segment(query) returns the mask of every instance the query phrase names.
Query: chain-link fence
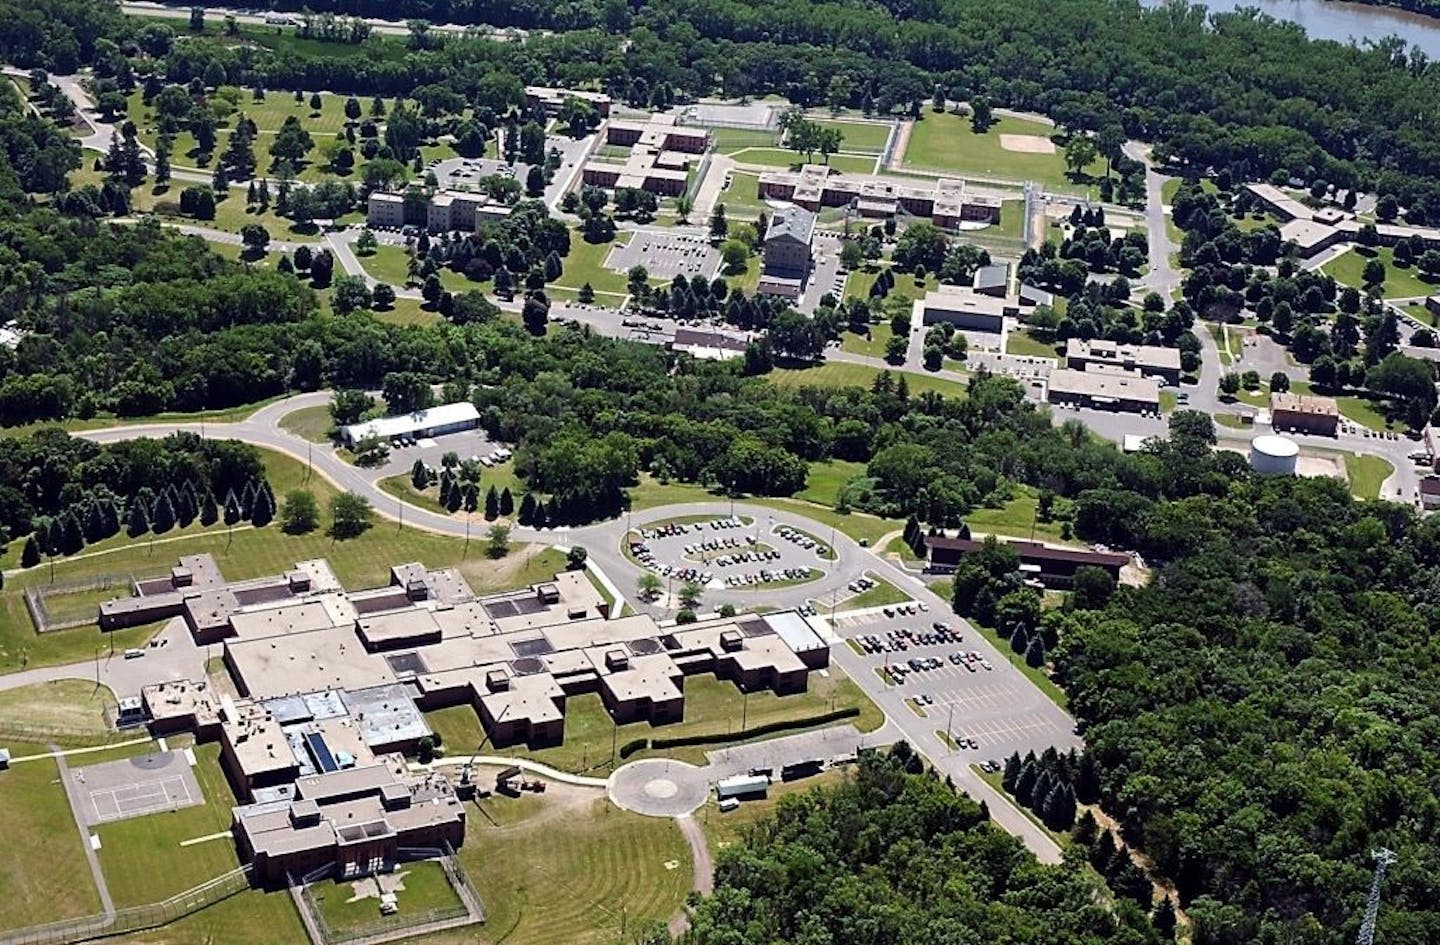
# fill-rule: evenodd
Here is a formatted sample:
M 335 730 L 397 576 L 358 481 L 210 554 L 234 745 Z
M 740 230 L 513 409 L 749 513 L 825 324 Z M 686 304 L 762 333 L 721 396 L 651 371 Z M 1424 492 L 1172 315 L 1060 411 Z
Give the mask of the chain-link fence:
M 316 896 L 316 887 L 327 883 L 336 876 L 333 867 L 324 867 L 291 884 L 300 888 L 298 903 L 307 914 L 307 925 L 319 938 L 322 945 L 353 945 L 357 943 L 375 943 L 408 937 L 424 932 L 484 921 L 484 912 L 478 894 L 448 843 L 444 848 L 403 848 L 398 851 L 399 863 L 437 862 L 447 885 L 456 898 L 455 903 L 417 911 L 403 908 L 393 915 L 378 915 L 379 902 L 375 902 L 376 914 L 361 921 L 341 927 L 333 926 L 322 905 L 323 896 Z
M 129 596 L 136 576 L 129 573 L 106 573 L 75 580 L 27 587 L 23 593 L 26 605 L 38 633 L 69 629 L 96 623 L 100 603 L 118 596 Z
M 101 915 L 86 916 L 7 932 L 0 932 L 0 945 L 64 945 L 161 927 L 221 901 L 250 888 L 250 869 L 247 865 L 160 902 L 117 910 L 113 916 Z

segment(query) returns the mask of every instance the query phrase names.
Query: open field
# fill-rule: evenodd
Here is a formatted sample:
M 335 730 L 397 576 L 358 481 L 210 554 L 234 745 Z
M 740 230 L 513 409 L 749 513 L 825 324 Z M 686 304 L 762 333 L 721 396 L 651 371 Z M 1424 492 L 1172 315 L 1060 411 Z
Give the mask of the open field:
M 656 922 L 663 924 L 680 909 L 693 882 L 692 858 L 684 838 L 674 821 L 627 813 L 588 793 L 565 797 L 572 792 L 554 789 L 544 797 L 498 798 L 482 801 L 484 814 L 472 811 L 467 824 L 467 841 L 458 852 L 488 911 L 483 940 L 531 945 L 611 945 Z M 472 930 L 454 941 L 475 941 L 476 933 Z
M 806 163 L 806 153 L 786 149 L 770 147 L 751 147 L 736 151 L 731 155 L 738 164 L 785 168 Z M 833 153 L 826 160 L 818 152 L 813 155 L 814 163 L 827 164 L 837 171 L 859 174 L 869 174 L 874 172 L 876 162 L 874 157 L 856 154 Z
M 869 389 L 874 381 L 883 372 L 880 368 L 844 362 L 829 362 L 822 365 L 796 368 L 777 368 L 765 377 L 780 387 L 838 387 L 857 386 Z M 903 376 L 912 396 L 932 390 L 946 396 L 967 397 L 966 386 L 961 382 L 933 376 L 905 372 L 891 371 L 892 376 L 897 380 Z
M 380 244 L 373 255 L 357 257 L 368 274 L 377 280 L 398 288 L 405 286 L 408 278 L 409 254 L 405 248 L 389 244 Z M 447 268 L 442 268 L 436 271 L 445 290 L 453 292 L 477 291 L 487 286 L 489 282 L 479 283 L 470 281 L 462 275 Z
M 756 219 L 761 212 L 769 213 L 769 208 L 765 201 L 758 196 L 758 175 L 752 172 L 736 171 L 731 176 L 731 185 L 720 194 L 719 202 L 725 205 L 728 216 L 735 219 Z
M 1345 253 L 1323 267 L 1323 271 L 1331 275 L 1342 284 L 1359 288 L 1363 287 L 1363 270 L 1371 258 L 1377 259 L 1385 266 L 1386 278 L 1382 290 L 1383 297 L 1390 298 L 1424 296 L 1436 292 L 1436 284 L 1424 280 L 1413 265 L 1405 268 L 1398 267 L 1395 263 L 1393 251 L 1390 247 L 1380 247 L 1373 250 L 1355 249 Z
M 307 941 L 305 930 L 287 892 L 249 889 L 166 926 L 129 936 L 104 940 L 118 945 L 195 945 L 202 942 L 211 945 L 293 945 Z
M 823 462 L 811 462 L 805 489 L 796 494 L 796 498 L 823 505 L 834 505 L 840 489 L 852 478 L 865 472 L 866 464 L 859 462 L 834 459 Z
M 1055 134 L 1055 129 L 1047 124 L 1008 117 L 998 117 L 986 134 L 976 135 L 971 129 L 970 119 L 951 113 L 938 115 L 926 110 L 922 120 L 915 122 L 904 157 L 904 165 L 910 168 L 998 177 L 1019 180 L 1034 180 L 1053 188 L 1072 191 L 1086 189 L 1070 180 L 1066 173 L 1062 146 L 1057 144 L 1054 154 L 1025 153 L 1007 150 L 1001 144 L 1001 135 L 1023 135 L 1049 137 Z M 1096 160 L 1084 170 L 1093 177 L 1104 174 L 1104 160 Z
M 926 293 L 938 287 L 939 283 L 938 279 L 934 274 L 930 274 L 922 281 L 917 281 L 913 274 L 896 271 L 894 285 L 886 298 L 902 297 L 913 300 L 921 299 Z M 850 298 L 868 298 L 871 287 L 880 275 L 881 267 L 873 264 L 852 271 L 845 287 L 845 297 Z
M 892 127 L 890 123 L 840 120 L 821 118 L 813 120 L 822 127 L 838 129 L 842 134 L 841 150 L 845 152 L 856 152 L 881 154 L 888 139 Z
M 717 128 L 710 130 L 715 152 L 719 154 L 729 154 L 748 148 L 770 148 L 775 146 L 779 137 L 779 131 L 774 132 L 734 128 Z
M 55 581 L 73 581 L 101 574 L 158 574 L 169 568 L 180 554 L 211 552 L 227 577 L 236 580 L 281 573 L 301 559 L 327 557 L 342 582 L 353 589 L 387 584 L 391 564 L 418 560 L 432 567 L 456 566 L 478 592 L 528 586 L 553 561 L 539 546 L 513 546 L 509 557 L 496 562 L 486 558 L 478 541 L 467 550 L 463 540 L 409 528 L 381 519 L 359 538 L 335 542 L 324 533 L 329 523 L 325 508 L 336 490 L 317 475 L 305 481 L 305 464 L 284 455 L 262 450 L 273 489 L 281 503 L 287 491 L 302 486 L 314 493 L 322 508 L 321 527 L 308 535 L 285 535 L 276 522 L 264 529 L 236 528 L 230 536 L 223 525 L 207 528 L 194 524 L 153 540 L 132 541 L 120 535 L 98 547 L 114 549 L 98 556 L 90 549 L 76 557 L 54 561 Z M 159 628 L 155 625 L 101 635 L 93 626 L 36 636 L 22 598 L 23 587 L 49 581 L 50 567 L 44 566 L 9 576 L 0 597 L 0 672 L 16 671 L 24 666 L 50 665 L 96 658 L 97 650 L 109 651 L 112 640 L 116 651 L 141 644 Z
M 631 236 L 628 232 L 617 233 L 615 241 L 597 244 L 587 242 L 579 230 L 571 232 L 570 252 L 562 260 L 563 269 L 560 278 L 555 282 L 557 286 L 578 289 L 587 281 L 597 293 L 606 292 L 622 297 L 627 294 L 627 274 L 608 269 L 605 264 L 612 248 L 627 245 Z
M 732 732 L 741 742 L 741 722 L 747 729 L 764 724 L 807 717 L 854 705 L 862 712 L 853 722 L 861 731 L 872 731 L 883 725 L 883 715 L 853 681 L 835 667 L 826 675 L 812 674 L 808 691 L 781 697 L 767 691 L 752 692 L 747 698 L 731 683 L 705 673 L 685 678 L 685 719 L 678 723 L 656 726 L 643 721 L 616 726 L 597 694 L 585 694 L 567 699 L 564 745 L 532 750 L 522 745 L 501 749 L 486 748 L 487 753 L 529 758 L 569 772 L 606 774 L 611 768 L 612 752 L 632 740 L 642 738 L 670 738 Z M 484 738 L 475 711 L 468 706 L 458 706 L 426 714 L 431 726 L 441 734 L 451 755 L 467 753 Z M 714 745 L 640 751 L 629 758 L 667 757 L 703 765 L 705 750 L 716 750 Z
M 19 763 L 0 775 L 0 831 L 5 838 L 5 856 L 0 859 L 0 900 L 6 904 L 0 911 L 0 929 L 13 929 L 54 920 L 99 912 L 100 904 L 66 795 L 58 781 L 58 767 L 51 758 Z M 18 756 L 46 751 L 45 746 L 7 741 L 7 746 Z
M 33 729 L 37 738 L 56 732 L 81 740 L 88 745 L 102 743 L 116 735 L 112 723 L 116 706 L 114 695 L 107 687 L 97 687 L 93 681 L 66 679 L 28 685 L 0 692 L 0 738 L 9 733 L 22 732 Z
M 1038 521 L 1038 503 L 1033 490 L 1025 489 L 1000 508 L 981 507 L 965 516 L 965 520 L 974 532 L 1054 542 L 1061 542 L 1059 521 L 1044 522 Z
M 841 339 L 841 350 L 852 353 L 878 358 L 885 357 L 887 345 L 893 334 L 889 321 L 871 325 L 869 338 L 849 331 L 844 332 Z M 897 281 L 897 288 L 906 281 L 914 282 L 907 277 Z

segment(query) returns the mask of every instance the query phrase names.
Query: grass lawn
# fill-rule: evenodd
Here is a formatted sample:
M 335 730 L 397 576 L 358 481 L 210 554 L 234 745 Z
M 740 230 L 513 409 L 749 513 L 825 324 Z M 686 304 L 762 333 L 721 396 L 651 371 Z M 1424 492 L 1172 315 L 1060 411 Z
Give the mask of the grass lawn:
M 17 764 L 0 776 L 0 830 L 5 838 L 6 857 L 0 858 L 0 900 L 7 904 L 0 912 L 0 929 L 12 929 L 100 911 L 100 904 L 66 794 L 58 781 L 58 769 L 54 760 L 46 758 Z M 10 742 L 6 745 L 18 756 L 45 751 L 45 746 Z
M 738 164 L 786 168 L 805 163 L 806 155 L 802 152 L 772 147 L 752 147 L 733 152 L 732 157 Z M 874 157 L 856 154 L 831 154 L 827 161 L 816 152 L 815 163 L 826 164 L 838 171 L 860 174 L 873 174 L 876 161 Z
M 971 119 L 951 113 L 939 115 L 926 111 L 922 120 L 915 122 L 904 156 L 904 166 L 920 169 L 987 175 L 1020 180 L 1035 180 L 1055 189 L 1084 190 L 1084 186 L 1073 182 L 1067 177 L 1062 144 L 1056 144 L 1054 154 L 1037 154 L 1007 151 L 1001 146 L 1001 135 L 1023 135 L 1050 138 L 1057 130 L 1048 124 L 1008 117 L 998 117 L 986 134 L 978 135 L 971 130 Z M 1104 159 L 1097 159 L 1084 170 L 1096 178 L 1104 173 Z
M 93 681 L 64 679 L 34 684 L 0 692 L 0 730 L 9 733 L 17 731 L 33 732 L 37 740 L 62 732 L 67 737 L 55 740 L 87 745 L 102 743 L 117 736 L 112 724 L 117 700 L 107 686 L 97 687 Z
M 181 841 L 229 830 L 232 822 L 231 808 L 238 803 L 219 764 L 219 744 L 196 745 L 197 765 L 192 769 L 204 795 L 205 804 L 100 825 L 92 831 L 100 835 L 102 847 L 97 854 L 112 896 L 119 907 L 159 901 L 240 866 L 234 842 L 228 837 L 182 847 Z
M 859 594 L 846 599 L 840 602 L 846 610 L 876 607 L 909 601 L 912 597 L 887 581 L 871 573 L 866 573 L 868 577 L 876 582 L 875 586 Z
M 1050 358 L 1060 360 L 1054 344 L 1041 341 L 1027 330 L 1022 329 L 1007 333 L 1005 344 L 1006 353 L 1012 355 Z
M 283 430 L 318 444 L 329 444 L 331 440 L 328 434 L 334 423 L 329 406 L 324 404 L 296 409 L 280 419 L 280 425 Z
M 1214 415 L 1214 419 L 1219 425 L 1234 429 L 1243 429 L 1247 427 L 1242 418 L 1236 415 L 1228 413 L 1218 413 Z
M 882 372 L 880 368 L 843 362 L 831 362 L 820 365 L 797 368 L 777 368 L 765 377 L 780 387 L 828 387 L 833 388 L 859 386 L 868 390 L 874 381 Z M 897 381 L 903 375 L 912 396 L 932 390 L 946 396 L 966 397 L 966 386 L 960 382 L 928 375 L 896 371 L 890 371 Z
M 894 536 L 886 545 L 884 549 L 886 553 L 898 555 L 905 564 L 920 564 L 924 559 L 918 557 L 903 536 Z
M 1393 465 L 1381 457 L 1361 454 L 1346 454 L 1344 458 L 1346 468 L 1353 494 L 1364 499 L 1376 499 L 1384 482 L 1394 471 Z
M 1414 266 L 1400 268 L 1395 264 L 1393 250 L 1388 247 L 1381 247 L 1363 252 L 1358 248 L 1343 254 L 1323 267 L 1323 271 L 1333 276 L 1340 283 L 1358 288 L 1363 288 L 1363 271 L 1367 262 L 1372 258 L 1379 259 L 1385 267 L 1386 277 L 1382 291 L 1383 297 L 1388 298 L 1424 296 L 1436 292 L 1436 284 L 1423 280 Z
M 804 794 L 815 789 L 834 786 L 843 782 L 850 774 L 844 769 L 829 769 L 813 777 L 789 782 L 773 782 L 763 798 L 744 800 L 738 809 L 722 813 L 713 797 L 692 815 L 700 824 L 706 836 L 712 856 L 718 855 L 719 851 L 743 840 L 747 828 L 774 814 L 784 797 Z
M 306 933 L 287 891 L 267 891 L 251 888 L 168 925 L 133 935 L 105 940 L 116 945 L 194 945 L 199 942 L 217 945 L 289 945 L 307 941 Z
M 848 331 L 844 332 L 841 339 L 841 349 L 847 352 L 879 358 L 885 357 L 888 342 L 893 335 L 890 325 L 888 321 L 870 326 L 870 338 Z
M 815 119 L 815 123 L 826 128 L 834 128 L 842 133 L 841 150 L 847 152 L 857 152 L 878 154 L 882 152 L 891 132 L 892 123 L 861 121 L 849 121 L 823 118 Z
M 499 749 L 487 745 L 486 753 L 533 759 L 565 771 L 603 774 L 612 769 L 612 751 L 635 739 L 672 738 L 703 734 L 734 733 L 736 742 L 744 741 L 742 719 L 746 729 L 773 722 L 803 718 L 850 706 L 858 707 L 862 714 L 849 721 L 862 731 L 873 731 L 883 725 L 883 714 L 847 675 L 833 667 L 824 675 L 812 673 L 808 691 L 780 697 L 768 691 L 751 692 L 748 698 L 731 683 L 703 673 L 684 679 L 685 719 L 678 723 L 656 726 L 643 721 L 616 726 L 597 693 L 570 697 L 566 703 L 565 740 L 562 745 L 533 750 L 522 745 Z M 473 708 L 463 705 L 428 713 L 427 720 L 441 736 L 450 754 L 459 755 L 479 745 L 484 736 Z M 714 744 L 638 752 L 627 758 L 666 757 L 704 765 L 704 753 L 718 748 Z
M 358 258 L 368 274 L 379 281 L 387 283 L 396 288 L 405 287 L 408 276 L 409 255 L 406 248 L 389 244 L 380 244 L 374 254 Z M 443 267 L 436 271 L 445 290 L 452 292 L 479 291 L 489 283 L 472 282 L 460 274 Z M 409 300 L 397 300 L 397 307 L 400 302 Z
M 716 154 L 731 154 L 737 151 L 749 148 L 770 148 L 775 146 L 778 138 L 778 132 L 730 128 L 715 128 L 710 131 Z
M 627 294 L 627 274 L 611 270 L 604 265 L 611 250 L 617 246 L 628 245 L 630 233 L 624 232 L 617 233 L 615 241 L 597 244 L 587 242 L 578 229 L 571 233 L 570 253 L 563 258 L 563 272 L 556 286 L 578 289 L 587 281 L 597 293 L 608 293 L 621 297 Z
M 1037 518 L 1038 501 L 1033 490 L 1025 489 L 1000 508 L 980 508 L 965 516 L 965 522 L 976 532 L 1029 539 L 1033 536 L 1037 540 L 1060 542 L 1060 522 L 1040 522 Z
M 694 881 L 689 847 L 673 820 L 628 813 L 601 799 L 562 800 L 557 793 L 545 797 L 493 798 L 483 802 L 482 813 L 472 811 L 467 820 L 467 840 L 458 853 L 488 911 L 483 940 L 528 945 L 605 945 L 628 938 L 620 933 L 623 925 L 629 935 L 653 923 L 664 923 L 680 909 Z M 469 930 L 455 941 L 474 942 L 477 933 Z
M 478 542 L 467 551 L 464 540 L 409 528 L 399 529 L 395 522 L 381 519 L 359 538 L 336 542 L 325 535 L 329 516 L 323 511 L 337 490 L 317 474 L 305 481 L 306 465 L 288 456 L 262 450 L 272 488 L 281 502 L 288 491 L 302 486 L 314 493 L 322 508 L 321 528 L 307 535 L 285 535 L 274 524 L 264 529 L 236 528 L 229 538 L 223 525 L 204 528 L 195 523 L 151 541 L 132 541 L 120 535 L 69 559 L 57 559 L 54 566 L 55 581 L 67 582 L 104 574 L 150 575 L 165 572 L 180 554 L 211 552 L 228 579 L 239 580 L 280 573 L 309 558 L 326 557 L 345 586 L 356 589 L 387 584 L 391 564 L 418 560 L 432 567 L 456 566 L 478 592 L 524 587 L 550 575 L 563 564 L 557 553 L 537 545 L 513 546 L 509 556 L 496 562 L 486 558 Z M 102 635 L 94 625 L 36 636 L 23 600 L 22 588 L 48 582 L 51 568 L 44 566 L 8 576 L 0 598 L 0 673 L 32 666 L 61 664 L 97 658 L 97 651 L 121 650 L 144 643 L 159 624 Z
M 822 462 L 811 462 L 805 489 L 796 494 L 796 498 L 824 505 L 833 505 L 837 499 L 839 491 L 851 478 L 866 471 L 866 463 L 841 460 L 830 460 Z
M 309 890 L 327 927 L 333 932 L 359 932 L 381 921 L 378 897 L 373 895 L 374 881 L 364 881 L 364 894 L 357 897 L 356 882 L 327 880 L 312 886 Z M 442 910 L 462 912 L 465 906 L 450 886 L 439 863 L 432 861 L 420 861 L 401 866 L 397 871 L 404 888 L 397 895 L 400 915 L 420 920 L 427 914 Z
M 739 219 L 756 219 L 761 212 L 768 212 L 769 208 L 765 200 L 758 196 L 758 175 L 752 172 L 736 171 L 732 173 L 730 186 L 723 191 L 719 199 L 725 206 L 729 217 Z
M 938 278 L 932 274 L 928 275 L 924 281 L 917 281 L 911 273 L 897 273 L 894 285 L 886 298 L 900 297 L 913 300 L 922 298 L 926 293 L 938 287 Z M 845 293 L 846 298 L 868 298 L 871 287 L 880 275 L 880 266 L 868 265 L 860 269 L 852 271 L 846 284 Z

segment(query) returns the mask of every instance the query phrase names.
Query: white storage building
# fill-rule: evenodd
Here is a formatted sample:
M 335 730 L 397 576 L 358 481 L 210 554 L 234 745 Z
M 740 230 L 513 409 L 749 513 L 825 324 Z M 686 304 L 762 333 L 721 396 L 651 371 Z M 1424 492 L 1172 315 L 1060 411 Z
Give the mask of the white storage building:
M 479 413 L 472 402 L 458 402 L 433 407 L 407 414 L 384 417 L 346 426 L 342 430 L 343 437 L 347 444 L 353 447 L 355 443 L 369 436 L 375 436 L 382 440 L 388 440 L 397 436 L 426 437 L 472 429 L 479 425 Z

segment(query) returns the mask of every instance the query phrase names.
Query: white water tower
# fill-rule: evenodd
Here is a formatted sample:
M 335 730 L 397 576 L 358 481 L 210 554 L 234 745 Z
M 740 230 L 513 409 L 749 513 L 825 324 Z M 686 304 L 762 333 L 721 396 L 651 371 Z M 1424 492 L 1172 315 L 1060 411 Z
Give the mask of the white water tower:
M 1294 440 L 1284 436 L 1268 434 L 1257 436 L 1252 440 L 1250 458 L 1252 468 L 1258 475 L 1295 475 L 1299 446 Z

